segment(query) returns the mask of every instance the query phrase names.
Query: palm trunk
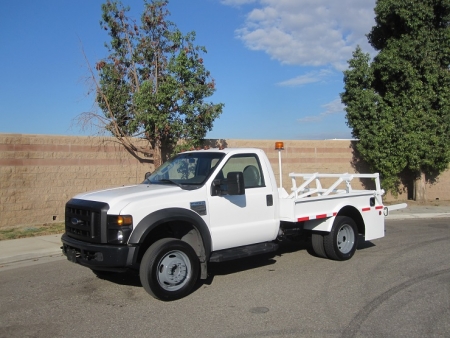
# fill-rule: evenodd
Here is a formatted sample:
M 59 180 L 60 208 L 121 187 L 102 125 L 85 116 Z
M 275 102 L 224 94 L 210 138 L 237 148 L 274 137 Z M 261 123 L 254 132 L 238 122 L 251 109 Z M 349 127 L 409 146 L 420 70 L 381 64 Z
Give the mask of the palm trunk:
M 417 177 L 414 182 L 414 200 L 417 201 L 422 202 L 426 201 L 426 179 L 425 174 L 422 170 L 419 175 Z

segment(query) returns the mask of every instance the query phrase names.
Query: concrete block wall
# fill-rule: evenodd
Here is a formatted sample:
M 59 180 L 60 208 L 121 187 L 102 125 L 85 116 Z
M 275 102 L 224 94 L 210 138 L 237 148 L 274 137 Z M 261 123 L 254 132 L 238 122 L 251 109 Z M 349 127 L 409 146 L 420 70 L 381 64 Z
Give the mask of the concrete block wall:
M 64 221 L 64 204 L 73 196 L 79 193 L 94 190 L 123 185 L 134 184 L 142 182 L 145 172 L 153 170 L 153 165 L 148 163 L 141 163 L 132 156 L 112 138 L 104 137 L 83 137 L 7 134 L 0 134 L 0 211 L 2 221 L 0 227 L 16 226 L 60 222 Z
M 0 227 L 19 226 L 57 222 L 62 222 L 64 218 L 64 204 L 72 197 L 81 192 L 125 185 L 141 183 L 146 172 L 154 170 L 152 163 L 141 163 L 111 137 L 86 137 L 12 134 L 0 134 L 0 208 L 1 220 Z M 284 148 L 281 152 L 283 165 L 283 186 L 290 193 L 291 181 L 288 176 L 290 172 L 313 173 L 357 173 L 351 164 L 353 155 L 350 140 L 301 141 L 284 140 Z M 273 167 L 277 181 L 279 183 L 278 152 L 274 149 L 275 141 L 269 140 L 211 140 L 211 144 L 221 144 L 227 147 L 254 147 L 263 149 L 267 154 Z M 450 200 L 450 169 L 438 177 L 437 183 L 427 186 L 427 199 Z M 362 183 L 357 180 L 351 183 L 354 188 L 360 188 Z M 407 195 L 399 195 L 399 200 L 407 200 Z M 388 201 L 395 198 L 387 196 Z M 323 182 L 329 184 L 331 180 Z

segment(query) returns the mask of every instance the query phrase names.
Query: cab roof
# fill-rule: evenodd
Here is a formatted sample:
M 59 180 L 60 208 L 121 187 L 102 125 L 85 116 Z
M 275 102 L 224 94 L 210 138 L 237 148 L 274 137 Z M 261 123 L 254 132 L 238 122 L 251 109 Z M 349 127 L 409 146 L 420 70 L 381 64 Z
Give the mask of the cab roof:
M 257 153 L 262 152 L 262 150 L 258 148 L 209 148 L 207 149 L 203 149 L 191 150 L 183 152 L 184 153 L 208 152 L 216 152 L 214 153 L 220 152 L 225 154 L 232 153 L 238 153 L 236 154 L 245 153 Z

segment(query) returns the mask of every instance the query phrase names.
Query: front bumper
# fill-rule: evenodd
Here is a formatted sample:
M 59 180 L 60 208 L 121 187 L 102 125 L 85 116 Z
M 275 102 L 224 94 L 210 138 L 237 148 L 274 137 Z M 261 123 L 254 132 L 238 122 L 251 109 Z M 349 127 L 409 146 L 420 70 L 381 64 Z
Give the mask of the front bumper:
M 99 244 L 93 244 L 71 238 L 67 234 L 63 234 L 61 240 L 63 244 L 62 251 L 69 261 L 85 266 L 94 270 L 114 271 L 121 272 L 130 269 L 137 268 L 134 263 L 134 255 L 136 251 L 136 246 Z

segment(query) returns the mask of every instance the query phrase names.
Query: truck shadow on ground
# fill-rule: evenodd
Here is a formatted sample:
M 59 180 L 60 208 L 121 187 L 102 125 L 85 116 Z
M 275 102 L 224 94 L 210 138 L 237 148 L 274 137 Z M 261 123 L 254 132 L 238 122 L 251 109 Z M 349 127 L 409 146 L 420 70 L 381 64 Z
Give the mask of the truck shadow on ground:
M 225 275 L 238 273 L 244 271 L 270 266 L 276 263 L 276 258 L 286 254 L 303 250 L 308 250 L 309 243 L 303 241 L 284 241 L 280 243 L 277 251 L 270 253 L 257 255 L 218 263 L 209 263 L 208 268 L 208 278 L 201 283 L 209 285 L 212 283 L 215 276 Z
M 312 256 L 319 258 L 314 251 L 310 240 L 303 240 L 295 241 L 287 240 L 280 243 L 278 250 L 272 253 L 253 256 L 219 263 L 210 263 L 208 266 L 208 271 L 209 275 L 208 279 L 204 281 L 206 284 L 210 284 L 215 275 L 227 275 L 271 265 L 276 263 L 276 258 L 290 253 L 301 251 L 305 251 Z M 364 236 L 360 235 L 358 242 L 357 250 L 364 250 L 375 246 L 372 242 L 364 240 Z
M 142 287 L 140 280 L 139 275 L 137 271 L 118 272 L 96 271 L 95 270 L 94 274 L 100 279 L 108 281 L 120 285 L 130 286 L 137 287 Z

